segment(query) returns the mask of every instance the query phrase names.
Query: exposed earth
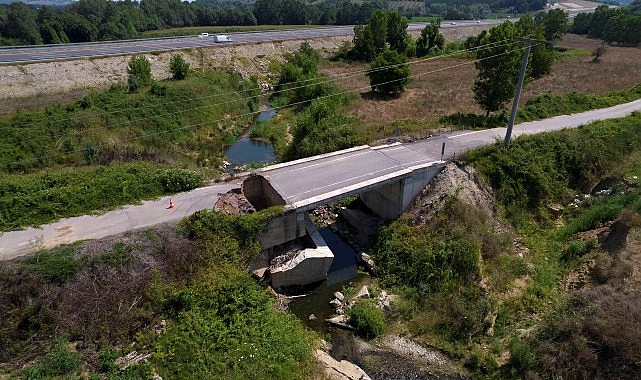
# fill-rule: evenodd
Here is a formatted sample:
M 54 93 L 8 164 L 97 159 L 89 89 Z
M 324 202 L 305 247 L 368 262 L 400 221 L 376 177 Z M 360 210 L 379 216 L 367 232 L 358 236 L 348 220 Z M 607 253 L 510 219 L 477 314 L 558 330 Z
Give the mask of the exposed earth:
M 125 83 L 127 78 L 127 66 L 130 56 L 112 57 L 19 65 L 8 65 L 0 66 L 0 113 L 10 113 L 16 109 L 32 108 L 79 98 L 92 91 L 103 89 L 115 83 Z M 273 62 L 283 63 L 286 55 L 298 49 L 303 41 L 299 40 L 277 42 L 206 47 L 202 49 L 186 49 L 181 52 L 192 69 L 199 69 L 203 67 L 217 69 L 232 69 L 246 78 L 256 74 L 264 82 L 269 82 L 275 73 L 271 71 Z M 164 52 L 145 55 L 151 61 L 153 77 L 158 80 L 170 78 L 169 61 L 173 52 Z M 343 36 L 308 40 L 310 45 L 324 55 L 329 55 L 346 42 L 351 42 L 352 36 Z M 462 40 L 487 28 L 482 24 L 443 29 L 442 32 L 448 41 Z M 54 99 L 51 94 L 59 94 Z

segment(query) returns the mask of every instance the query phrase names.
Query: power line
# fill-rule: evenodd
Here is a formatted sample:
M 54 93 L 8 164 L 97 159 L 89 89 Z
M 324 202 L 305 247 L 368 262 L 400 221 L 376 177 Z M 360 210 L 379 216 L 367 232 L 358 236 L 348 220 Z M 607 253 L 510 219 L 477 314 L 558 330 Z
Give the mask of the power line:
M 168 130 L 145 134 L 127 139 L 119 140 L 120 143 L 125 143 L 149 137 L 157 136 L 182 130 L 189 129 L 227 120 L 224 118 L 185 126 Z M 272 108 L 276 110 L 287 107 L 296 106 L 311 102 L 315 100 L 324 99 L 336 96 L 344 95 L 353 92 L 355 92 L 370 88 L 370 86 L 367 86 L 344 91 L 319 97 L 314 99 L 306 100 Z M 434 70 L 409 76 L 411 78 L 431 74 L 449 69 L 471 64 L 488 59 L 494 58 L 511 53 L 512 51 L 500 53 L 487 57 Z M 61 153 L 43 156 L 35 158 L 15 161 L 1 164 L 0 167 L 4 167 L 34 160 L 39 160 L 63 156 L 74 153 L 79 153 L 87 150 L 89 148 L 79 148 L 65 153 Z M 260 113 L 260 111 L 256 111 L 229 117 L 233 119 L 254 115 Z M 94 148 L 102 148 L 112 144 L 97 144 Z M 399 80 L 397 79 L 382 84 L 392 83 Z
M 301 86 L 289 87 L 280 90 L 276 90 L 271 93 L 276 94 L 308 87 L 306 83 L 317 84 L 324 84 L 340 79 L 346 79 L 355 76 L 361 75 L 368 72 L 373 72 L 395 67 L 403 64 L 397 65 L 390 65 L 371 70 L 360 70 L 327 77 L 328 78 L 311 78 L 294 82 L 285 83 L 287 85 L 292 85 L 305 84 Z M 492 47 L 498 47 L 493 45 L 504 46 L 516 43 L 515 42 L 505 43 L 508 39 L 491 43 L 468 49 L 460 50 L 449 54 L 410 61 L 404 64 L 415 64 L 433 60 L 442 59 L 475 51 L 480 50 L 488 49 Z M 256 89 L 246 89 L 246 90 L 210 95 L 199 97 L 152 105 L 141 106 L 134 109 L 143 109 L 160 106 L 164 106 L 213 98 L 229 96 L 252 91 Z M 110 112 L 98 112 L 82 115 L 67 117 L 69 118 L 58 119 L 59 122 L 84 119 L 88 117 L 101 116 L 105 117 L 133 111 L 129 109 L 125 110 L 117 110 Z M 188 108 L 177 113 L 182 113 L 202 108 L 218 106 L 230 103 L 231 102 L 222 102 L 200 107 Z M 25 124 L 8 126 L 22 128 L 32 126 L 38 124 L 35 122 Z M 237 101 L 249 100 L 251 97 L 237 99 Z M 63 136 L 61 135 L 50 136 L 55 139 Z M 130 124 L 141 119 L 129 120 Z M 167 113 L 162 116 L 172 114 Z M 116 126 L 123 124 L 117 124 Z

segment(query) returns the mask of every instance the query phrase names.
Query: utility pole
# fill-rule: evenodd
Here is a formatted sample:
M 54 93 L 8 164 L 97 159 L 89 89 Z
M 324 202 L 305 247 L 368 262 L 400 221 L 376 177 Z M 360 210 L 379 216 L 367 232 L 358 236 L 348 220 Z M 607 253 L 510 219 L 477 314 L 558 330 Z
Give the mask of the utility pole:
M 504 142 L 504 144 L 507 148 L 509 145 L 511 140 L 511 136 L 519 101 L 527 65 L 529 54 L 531 49 L 532 41 L 529 37 L 527 40 L 527 46 L 523 58 L 520 74 L 515 92 L 515 95 L 513 103 L 509 122 Z

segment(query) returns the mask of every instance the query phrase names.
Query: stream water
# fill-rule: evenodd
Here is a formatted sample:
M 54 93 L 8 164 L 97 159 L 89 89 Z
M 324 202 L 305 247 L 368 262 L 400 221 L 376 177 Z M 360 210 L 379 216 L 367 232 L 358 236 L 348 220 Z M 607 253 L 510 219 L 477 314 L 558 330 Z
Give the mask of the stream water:
M 275 156 L 273 146 L 269 142 L 259 139 L 251 139 L 250 134 L 253 127 L 251 127 L 241 137 L 237 139 L 233 145 L 229 147 L 225 154 L 226 159 L 230 164 L 228 169 L 232 171 L 244 165 L 253 164 L 269 164 L 277 161 L 277 157 Z M 273 108 L 267 106 L 258 116 L 256 123 L 267 121 L 277 113 Z

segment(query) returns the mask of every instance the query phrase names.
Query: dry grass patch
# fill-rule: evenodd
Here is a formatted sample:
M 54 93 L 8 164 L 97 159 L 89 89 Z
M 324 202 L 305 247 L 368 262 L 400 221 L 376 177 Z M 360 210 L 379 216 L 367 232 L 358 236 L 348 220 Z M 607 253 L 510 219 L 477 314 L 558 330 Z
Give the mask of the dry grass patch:
M 388 125 L 397 120 L 413 120 L 430 127 L 435 127 L 437 118 L 459 112 L 485 114 L 475 102 L 472 89 L 477 73 L 472 59 L 437 57 L 414 62 L 410 64 L 412 80 L 404 92 L 397 97 L 382 97 L 372 94 L 368 79 L 364 74 L 369 64 L 361 63 L 330 62 L 323 65 L 320 71 L 334 79 L 341 88 L 355 94 L 358 100 L 349 107 L 348 112 L 359 117 L 365 130 Z M 601 41 L 575 35 L 568 35 L 557 45 L 567 49 L 585 50 L 585 54 L 565 56 L 555 62 L 551 74 L 531 83 L 524 89 L 521 99 L 522 106 L 528 98 L 548 93 L 555 95 L 560 95 L 572 92 L 582 92 L 597 95 L 617 90 L 628 89 L 641 82 L 641 48 L 609 47 L 598 63 L 593 63 L 591 52 L 601 45 Z M 510 103 L 504 108 L 509 111 Z
M 369 80 L 364 73 L 369 64 L 359 63 L 350 64 L 340 63 L 330 64 L 322 67 L 321 71 L 332 78 L 341 77 L 350 73 L 360 73 L 357 75 L 352 75 L 346 80 L 337 80 L 338 84 L 345 90 L 357 95 L 358 100 L 349 108 L 348 112 L 357 116 L 365 126 L 378 125 L 384 125 L 399 119 L 428 120 L 457 112 L 481 112 L 480 108 L 475 104 L 471 90 L 476 74 L 472 60 L 456 58 L 439 58 L 417 62 L 410 65 L 412 79 L 404 92 L 397 97 L 383 97 L 372 93 L 370 87 Z
M 559 95 L 574 92 L 583 92 L 588 94 L 599 95 L 618 90 L 627 89 L 641 83 L 641 48 L 608 46 L 606 52 L 600 59 L 598 63 L 593 63 L 591 54 L 582 56 L 564 58 L 554 64 L 550 75 L 544 77 L 528 85 L 524 90 L 522 98 L 524 102 L 530 97 L 548 93 Z M 575 35 L 567 35 L 559 45 L 561 47 L 586 50 L 591 53 L 601 45 L 601 41 Z

